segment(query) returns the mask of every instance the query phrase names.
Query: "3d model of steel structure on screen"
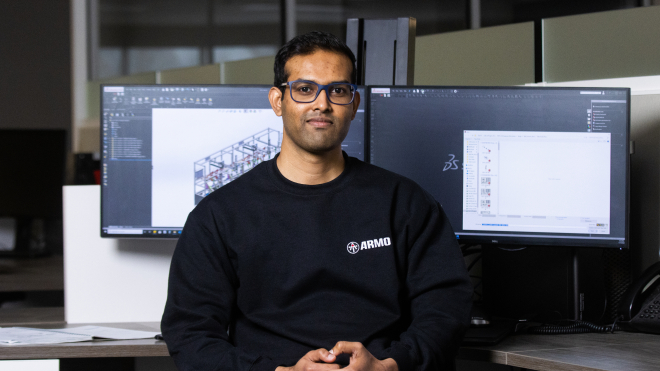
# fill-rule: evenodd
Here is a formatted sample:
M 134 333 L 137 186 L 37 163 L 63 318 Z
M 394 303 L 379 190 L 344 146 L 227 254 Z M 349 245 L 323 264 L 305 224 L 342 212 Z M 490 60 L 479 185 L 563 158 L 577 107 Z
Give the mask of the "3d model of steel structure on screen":
M 236 179 L 262 162 L 273 158 L 281 150 L 282 132 L 268 128 L 197 161 L 194 164 L 195 204 L 215 190 Z

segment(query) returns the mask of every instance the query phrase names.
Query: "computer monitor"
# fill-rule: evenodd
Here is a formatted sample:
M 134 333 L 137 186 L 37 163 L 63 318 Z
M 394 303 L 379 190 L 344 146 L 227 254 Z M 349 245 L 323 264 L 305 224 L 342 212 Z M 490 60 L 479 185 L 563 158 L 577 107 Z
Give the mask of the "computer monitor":
M 101 237 L 159 238 L 176 238 L 180 234 L 188 214 L 200 200 L 215 190 L 234 180 L 260 163 L 273 158 L 280 150 L 283 132 L 282 119 L 274 114 L 268 100 L 269 85 L 103 85 L 101 89 Z M 364 159 L 365 151 L 364 99 L 341 147 L 350 156 Z M 364 86 L 358 89 L 364 96 Z
M 32 256 L 44 253 L 62 251 L 62 187 L 65 182 L 65 170 L 67 143 L 67 131 L 55 129 L 5 129 L 0 131 L 0 196 L 0 251 L 1 255 Z
M 434 196 L 444 209 L 460 243 L 578 246 L 628 248 L 630 91 L 622 88 L 560 88 L 514 87 L 370 86 L 369 162 L 413 179 Z

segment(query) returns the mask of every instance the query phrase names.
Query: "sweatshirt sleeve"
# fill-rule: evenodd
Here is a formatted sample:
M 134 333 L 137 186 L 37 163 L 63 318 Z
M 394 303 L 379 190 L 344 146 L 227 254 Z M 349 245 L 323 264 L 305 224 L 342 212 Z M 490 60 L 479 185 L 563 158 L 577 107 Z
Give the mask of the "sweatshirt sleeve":
M 379 359 L 394 358 L 400 371 L 417 370 L 441 370 L 450 369 L 469 323 L 469 318 L 473 289 L 454 233 L 444 212 L 434 199 L 432 205 L 412 210 L 406 228 L 408 243 L 408 254 L 406 280 L 407 295 L 410 304 L 411 324 L 403 334 L 380 354 L 376 355 Z
M 176 247 L 171 263 L 166 304 L 161 324 L 161 330 L 169 351 L 180 371 L 194 370 L 199 371 L 211 370 L 264 371 L 273 371 L 278 365 L 272 360 L 255 354 L 251 354 L 233 346 L 230 341 L 228 331 L 235 306 L 238 278 L 231 262 L 233 258 L 223 243 L 214 223 L 212 213 L 207 212 L 200 215 L 197 209 L 190 214 Z

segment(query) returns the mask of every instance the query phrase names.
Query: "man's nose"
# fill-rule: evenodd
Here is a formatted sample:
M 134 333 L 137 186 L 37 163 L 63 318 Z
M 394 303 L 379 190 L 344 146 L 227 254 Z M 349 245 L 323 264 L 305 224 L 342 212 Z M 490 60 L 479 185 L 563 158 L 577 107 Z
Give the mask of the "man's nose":
M 331 107 L 331 103 L 329 100 L 326 89 L 322 89 L 319 93 L 314 102 L 314 110 L 318 109 L 323 111 L 326 110 Z

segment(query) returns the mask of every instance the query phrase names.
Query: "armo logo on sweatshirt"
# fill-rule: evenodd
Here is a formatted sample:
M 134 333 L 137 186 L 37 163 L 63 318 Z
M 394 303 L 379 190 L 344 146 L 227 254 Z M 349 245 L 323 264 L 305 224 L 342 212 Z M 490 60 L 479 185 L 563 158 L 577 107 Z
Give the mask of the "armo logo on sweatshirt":
M 353 242 L 348 243 L 347 247 L 347 251 L 352 254 L 355 254 L 361 250 L 376 248 L 383 246 L 391 246 L 391 240 L 388 236 L 384 238 L 375 239 L 371 240 L 363 241 L 361 243 Z

